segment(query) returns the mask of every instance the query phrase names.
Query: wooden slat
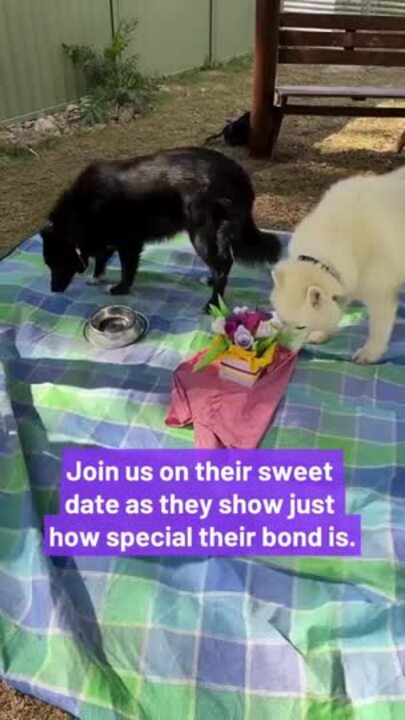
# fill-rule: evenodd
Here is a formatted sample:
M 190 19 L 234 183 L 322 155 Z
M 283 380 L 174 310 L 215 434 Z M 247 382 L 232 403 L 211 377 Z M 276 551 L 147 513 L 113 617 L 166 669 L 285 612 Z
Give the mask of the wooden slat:
M 276 87 L 276 91 L 279 96 L 302 97 L 309 97 L 320 98 L 324 97 L 377 98 L 405 99 L 405 85 L 402 87 L 393 87 L 387 86 L 383 87 L 365 86 L 336 86 L 298 85 L 282 85 Z
M 285 48 L 281 48 L 279 52 L 279 62 L 286 64 L 309 64 L 340 65 L 354 65 L 400 67 L 405 67 L 405 52 L 395 51 L 348 50 L 307 48 L 299 48 L 295 49 Z
M 356 48 L 394 49 L 405 50 L 405 32 L 388 33 L 368 32 L 358 31 L 353 33 L 347 34 L 343 31 L 332 31 L 298 30 L 293 29 L 291 30 L 281 30 L 279 36 L 280 46 L 285 47 L 303 46 L 304 47 L 336 47 L 340 48 L 348 46 L 353 42 Z
M 316 105 L 292 104 L 284 106 L 284 114 L 289 115 L 323 116 L 370 117 L 380 117 L 405 118 L 405 107 L 372 107 L 346 106 Z
M 281 30 L 279 36 L 280 47 L 281 46 L 329 47 L 333 46 L 342 48 L 344 36 L 344 32 L 340 31 L 315 31 L 297 30 Z
M 392 16 L 362 15 L 349 14 L 295 13 L 283 12 L 280 17 L 280 28 L 314 28 L 338 30 L 339 29 L 356 29 L 386 31 L 399 31 L 405 29 L 405 17 Z
M 405 32 L 388 33 L 386 32 L 363 32 L 359 31 L 354 33 L 354 43 L 356 48 L 383 49 L 396 49 L 405 51 Z

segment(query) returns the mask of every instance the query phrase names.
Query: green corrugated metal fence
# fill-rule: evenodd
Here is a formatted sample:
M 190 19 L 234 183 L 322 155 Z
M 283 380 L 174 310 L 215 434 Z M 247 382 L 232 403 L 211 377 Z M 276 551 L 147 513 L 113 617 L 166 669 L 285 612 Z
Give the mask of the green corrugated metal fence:
M 0 122 L 32 115 L 62 105 L 77 96 L 78 88 L 69 62 L 62 52 L 62 42 L 103 46 L 111 36 L 113 25 L 121 19 L 137 18 L 139 22 L 131 50 L 139 54 L 142 68 L 150 73 L 169 74 L 199 66 L 208 60 L 221 61 L 249 52 L 252 47 L 254 7 L 254 0 L 0 0 Z
M 76 92 L 74 75 L 61 47 L 62 42 L 104 44 L 111 35 L 111 24 L 108 0 L 0 0 L 0 120 L 27 115 L 31 113 L 61 105 L 74 96 Z
M 255 0 L 214 0 L 212 14 L 213 18 L 212 25 L 212 35 L 213 59 L 220 62 L 228 60 L 234 57 L 244 55 L 253 47 L 255 7 Z
M 168 74 L 202 65 L 208 56 L 209 48 L 209 2 L 205 0 L 169 0 L 165 2 L 157 0 L 114 0 L 118 19 L 135 17 L 140 21 L 130 50 L 139 53 L 142 68 L 148 72 L 164 74 Z

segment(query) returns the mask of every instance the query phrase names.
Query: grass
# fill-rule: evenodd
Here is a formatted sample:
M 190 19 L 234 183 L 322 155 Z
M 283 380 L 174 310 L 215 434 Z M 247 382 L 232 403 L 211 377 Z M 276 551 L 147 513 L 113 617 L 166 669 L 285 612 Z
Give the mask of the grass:
M 154 111 L 128 125 L 111 127 L 44 142 L 35 148 L 38 157 L 26 150 L 7 150 L 0 146 L 0 253 L 5 253 L 23 238 L 35 232 L 41 225 L 57 195 L 75 176 L 80 168 L 94 158 L 125 156 L 178 145 L 198 144 L 222 126 L 226 118 L 238 115 L 249 107 L 251 87 L 248 59 L 242 59 L 226 66 L 191 72 L 163 82 L 161 95 Z M 251 160 L 244 149 L 225 150 L 243 163 L 251 173 L 257 192 L 256 214 L 260 224 L 289 230 L 317 200 L 322 192 L 334 181 L 353 173 L 371 170 L 381 172 L 392 168 L 402 159 L 395 154 L 396 143 L 405 121 L 390 119 L 364 119 L 289 117 L 284 121 L 274 162 Z M 401 82 L 401 70 L 392 69 L 298 68 L 284 67 L 280 79 L 286 82 L 331 82 L 347 84 L 380 84 Z
M 37 156 L 26 150 L 0 148 L 0 255 L 8 252 L 23 238 L 31 235 L 40 227 L 57 195 L 90 160 L 99 157 L 113 157 L 135 155 L 169 147 L 199 144 L 209 135 L 221 128 L 227 118 L 236 116 L 249 108 L 251 91 L 250 62 L 245 58 L 226 65 L 191 72 L 162 81 L 162 92 L 154 111 L 126 126 L 116 126 L 45 142 L 35 148 Z M 405 126 L 405 121 L 389 119 L 362 119 L 291 117 L 284 121 L 274 162 L 251 160 L 244 149 L 231 150 L 218 146 L 241 162 L 251 173 L 257 193 L 256 216 L 261 225 L 281 229 L 292 229 L 331 183 L 355 173 L 368 171 L 383 172 L 393 169 L 404 160 L 395 151 L 397 141 Z M 304 68 L 284 67 L 279 78 L 284 83 L 329 83 L 351 85 L 366 85 L 402 84 L 402 69 Z M 59 711 L 15 693 L 0 682 L 0 720 L 64 720 L 68 717 Z

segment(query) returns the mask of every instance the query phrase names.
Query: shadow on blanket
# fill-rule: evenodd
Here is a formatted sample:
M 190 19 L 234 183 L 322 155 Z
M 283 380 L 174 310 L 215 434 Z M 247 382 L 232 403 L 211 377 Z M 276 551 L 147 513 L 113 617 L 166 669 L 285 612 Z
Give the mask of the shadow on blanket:
M 130 695 L 122 680 L 114 670 L 105 653 L 102 636 L 94 606 L 80 572 L 73 558 L 47 557 L 49 577 L 49 589 L 60 626 L 65 627 L 85 653 L 90 655 L 91 660 L 99 665 L 100 669 L 107 674 L 111 693 L 111 701 L 115 703 L 114 692 L 118 704 L 126 695 L 130 701 Z M 12 358 L 4 365 L 7 391 L 18 429 L 20 445 L 25 458 L 24 421 L 28 419 L 36 426 L 38 450 L 47 456 L 53 466 L 49 477 L 55 478 L 55 485 L 40 489 L 31 487 L 28 489 L 30 506 L 32 527 L 43 530 L 43 515 L 58 512 L 58 493 L 61 459 L 66 443 L 55 443 L 49 441 L 47 432 L 36 409 L 31 385 L 27 383 L 20 387 L 17 401 L 13 392 L 13 377 L 18 364 L 30 362 L 22 359 L 15 344 L 10 344 Z M 49 493 L 45 508 L 43 501 L 43 489 Z

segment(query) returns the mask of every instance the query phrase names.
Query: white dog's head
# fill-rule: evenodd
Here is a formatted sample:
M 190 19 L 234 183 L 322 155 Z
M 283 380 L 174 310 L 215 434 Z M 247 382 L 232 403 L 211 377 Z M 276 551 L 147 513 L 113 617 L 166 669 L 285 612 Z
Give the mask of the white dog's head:
M 293 328 L 311 332 L 316 331 L 333 332 L 338 326 L 342 317 L 344 302 L 342 286 L 335 277 L 319 265 L 309 262 L 285 260 L 276 266 L 273 273 L 274 287 L 270 299 L 277 314 L 282 321 Z

